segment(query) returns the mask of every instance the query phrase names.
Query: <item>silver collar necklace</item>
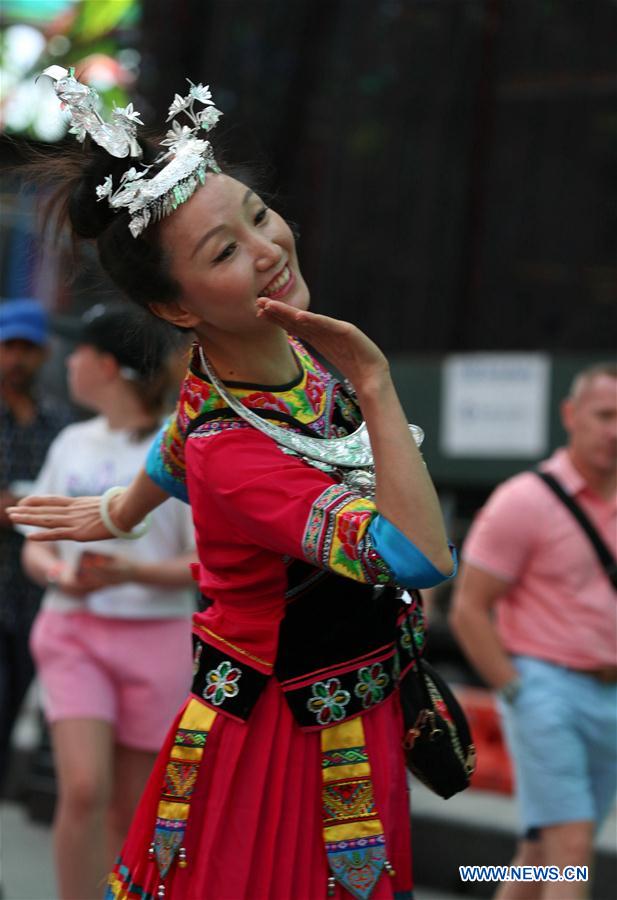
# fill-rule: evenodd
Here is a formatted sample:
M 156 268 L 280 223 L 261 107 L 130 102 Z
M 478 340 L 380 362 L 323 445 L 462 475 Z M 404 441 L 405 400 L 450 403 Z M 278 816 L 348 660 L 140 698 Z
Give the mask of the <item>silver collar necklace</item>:
M 209 362 L 201 346 L 198 346 L 202 369 L 219 395 L 232 410 L 243 420 L 275 441 L 284 452 L 301 458 L 310 465 L 327 472 L 337 472 L 342 482 L 367 495 L 373 495 L 375 487 L 374 461 L 367 427 L 364 421 L 351 435 L 335 438 L 314 438 L 276 425 L 262 418 L 241 403 L 222 383 Z M 410 423 L 409 427 L 418 448 L 424 439 L 424 431 L 419 427 Z

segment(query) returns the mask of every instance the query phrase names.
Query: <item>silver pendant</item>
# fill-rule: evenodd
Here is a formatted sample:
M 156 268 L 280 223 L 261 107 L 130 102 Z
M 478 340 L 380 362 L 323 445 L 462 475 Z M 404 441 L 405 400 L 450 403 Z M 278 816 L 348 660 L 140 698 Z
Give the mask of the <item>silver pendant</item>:
M 199 351 L 202 367 L 219 395 L 232 410 L 243 420 L 272 439 L 288 454 L 298 456 L 314 467 L 327 472 L 340 471 L 340 480 L 365 496 L 373 496 L 375 491 L 374 461 L 366 423 L 362 422 L 358 429 L 349 435 L 337 438 L 315 438 L 279 427 L 261 418 L 246 407 L 227 390 L 214 371 L 200 346 Z M 409 428 L 416 445 L 420 447 L 424 438 L 424 431 L 418 426 L 410 423 Z

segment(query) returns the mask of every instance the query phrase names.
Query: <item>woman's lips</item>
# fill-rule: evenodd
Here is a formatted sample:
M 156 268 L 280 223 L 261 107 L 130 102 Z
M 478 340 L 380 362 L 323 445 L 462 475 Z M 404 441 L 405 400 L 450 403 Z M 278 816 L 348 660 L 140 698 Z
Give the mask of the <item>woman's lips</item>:
M 273 299 L 280 299 L 290 292 L 295 284 L 295 277 L 290 270 L 289 265 L 285 265 L 282 271 L 261 291 L 260 296 L 264 296 Z

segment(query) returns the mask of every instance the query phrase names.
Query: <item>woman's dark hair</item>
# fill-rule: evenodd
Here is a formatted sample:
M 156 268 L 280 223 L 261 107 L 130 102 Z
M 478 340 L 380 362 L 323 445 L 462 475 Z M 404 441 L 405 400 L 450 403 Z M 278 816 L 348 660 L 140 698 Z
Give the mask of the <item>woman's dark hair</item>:
M 105 200 L 98 201 L 95 189 L 111 174 L 114 187 L 119 186 L 121 175 L 136 164 L 135 157 L 115 158 L 87 138 L 83 147 L 75 143 L 64 144 L 61 149 L 32 156 L 18 174 L 27 181 L 34 181 L 52 190 L 45 198 L 41 208 L 44 230 L 53 229 L 57 237 L 68 222 L 74 238 L 95 241 L 101 264 L 116 286 L 135 303 L 147 309 L 150 302 L 168 302 L 178 295 L 178 285 L 171 275 L 168 262 L 162 249 L 157 225 L 150 226 L 137 238 L 133 238 L 128 227 L 130 219 L 128 211 L 114 212 Z M 139 141 L 143 152 L 140 162 L 151 165 L 161 149 L 154 143 L 143 139 Z
M 160 230 L 158 224 L 151 225 L 135 239 L 129 231 L 129 211 L 113 211 L 105 200 L 98 201 L 95 189 L 111 174 L 114 187 L 118 187 L 122 174 L 137 163 L 134 158 L 114 158 L 88 138 L 83 147 L 76 145 L 63 146 L 60 153 L 40 155 L 21 168 L 19 173 L 27 180 L 36 181 L 46 186 L 53 185 L 54 191 L 43 204 L 44 225 L 52 223 L 57 234 L 68 220 L 74 237 L 95 240 L 101 265 L 118 288 L 132 300 L 145 309 L 151 302 L 169 302 L 179 295 L 179 286 L 171 274 L 169 262 L 160 242 Z M 218 160 L 224 172 L 254 187 L 255 174 L 242 167 L 232 166 Z M 151 165 L 161 149 L 157 142 L 140 139 L 143 155 L 140 162 Z

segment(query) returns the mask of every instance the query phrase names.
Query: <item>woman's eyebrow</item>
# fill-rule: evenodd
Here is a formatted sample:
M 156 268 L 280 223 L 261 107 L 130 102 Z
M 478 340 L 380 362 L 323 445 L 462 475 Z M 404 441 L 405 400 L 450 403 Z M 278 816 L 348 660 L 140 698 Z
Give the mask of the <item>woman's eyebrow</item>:
M 193 257 L 205 244 L 211 237 L 218 233 L 226 227 L 222 224 L 213 228 L 204 234 L 198 241 L 192 251 L 189 258 L 193 258 Z
M 190 255 L 190 259 L 200 250 L 211 237 L 225 228 L 226 227 L 222 224 L 215 227 L 207 232 L 199 239 Z M 243 207 L 248 201 L 254 194 L 253 190 L 249 188 L 244 195 L 242 202 Z

